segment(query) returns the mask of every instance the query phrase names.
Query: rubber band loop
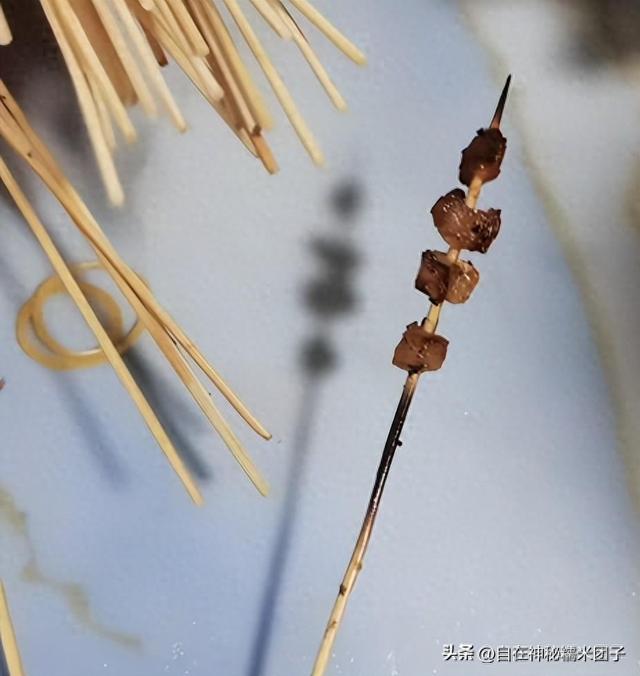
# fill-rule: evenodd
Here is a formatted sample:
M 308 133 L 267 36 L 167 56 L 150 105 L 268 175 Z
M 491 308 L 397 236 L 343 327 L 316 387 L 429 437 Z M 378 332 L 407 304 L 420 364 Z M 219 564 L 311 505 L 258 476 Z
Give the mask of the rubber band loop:
M 47 301 L 54 296 L 67 293 L 59 277 L 52 276 L 39 285 L 32 297 L 24 304 L 18 315 L 16 326 L 16 337 L 21 348 L 31 359 L 52 370 L 62 371 L 93 367 L 105 363 L 107 359 L 101 348 L 97 347 L 88 350 L 76 351 L 67 348 L 54 338 L 47 328 L 43 310 Z M 78 284 L 85 296 L 99 306 L 105 314 L 104 327 L 119 353 L 124 354 L 138 341 L 144 331 L 144 327 L 138 318 L 130 331 L 125 333 L 122 312 L 115 299 L 106 290 L 79 279 Z M 69 266 L 74 275 L 81 275 L 93 269 L 104 269 L 97 261 Z M 32 339 L 32 332 L 37 341 Z

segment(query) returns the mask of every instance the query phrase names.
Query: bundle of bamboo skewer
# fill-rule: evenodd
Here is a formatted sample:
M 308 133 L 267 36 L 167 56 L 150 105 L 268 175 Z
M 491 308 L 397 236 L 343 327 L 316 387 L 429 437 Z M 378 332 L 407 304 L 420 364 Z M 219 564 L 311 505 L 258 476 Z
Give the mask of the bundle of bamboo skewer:
M 202 354 L 197 346 L 160 304 L 139 276 L 123 261 L 42 141 L 29 124 L 23 112 L 0 79 L 0 136 L 35 172 L 66 211 L 74 224 L 92 247 L 100 264 L 111 277 L 143 325 L 202 411 L 261 494 L 267 495 L 268 486 L 234 433 L 215 405 L 206 388 L 193 371 L 190 360 L 197 366 L 257 434 L 268 440 L 270 435 Z M 51 263 L 65 290 L 72 298 L 108 360 L 194 502 L 200 505 L 202 497 L 197 485 L 122 358 L 112 339 L 103 326 L 47 230 L 0 154 L 0 178 Z
M 229 29 L 219 5 L 223 4 L 260 67 L 300 140 L 315 163 L 321 165 L 324 161 L 322 152 L 283 80 L 238 0 L 55 0 L 40 0 L 69 72 L 103 180 L 110 199 L 115 204 L 122 204 L 125 195 L 115 167 L 116 127 L 128 143 L 135 140 L 136 132 L 126 108 L 138 103 L 150 118 L 158 116 L 158 99 L 179 131 L 186 130 L 187 124 L 163 77 L 160 67 L 166 65 L 169 57 L 175 61 L 247 149 L 261 161 L 270 173 L 275 173 L 279 167 L 262 133 L 273 128 L 273 118 Z M 254 9 L 280 37 L 295 44 L 337 108 L 344 111 L 346 104 L 287 5 L 287 2 L 357 64 L 365 63 L 365 56 L 307 0 L 250 0 Z M 12 35 L 0 1 L 0 45 L 11 43 Z

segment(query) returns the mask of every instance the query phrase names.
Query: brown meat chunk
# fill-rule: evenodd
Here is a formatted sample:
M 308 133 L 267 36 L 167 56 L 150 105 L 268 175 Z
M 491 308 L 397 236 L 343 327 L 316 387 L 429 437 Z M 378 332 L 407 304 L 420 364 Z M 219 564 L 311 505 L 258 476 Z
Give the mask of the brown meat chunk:
M 428 250 L 423 253 L 420 267 L 415 282 L 416 289 L 426 294 L 432 303 L 437 305 L 441 303 L 446 297 L 449 285 L 449 278 L 450 274 L 449 267 L 446 262 L 446 255 L 434 251 Z M 444 256 L 444 262 L 440 256 Z
M 426 294 L 432 303 L 437 305 L 445 300 L 454 304 L 458 304 L 466 302 L 475 288 L 479 280 L 479 273 L 472 263 L 465 261 L 459 261 L 451 262 L 443 252 L 427 250 L 423 252 L 421 264 L 415 283 L 416 289 Z
M 483 183 L 494 180 L 500 174 L 501 164 L 505 154 L 507 141 L 498 128 L 480 129 L 469 146 L 462 151 L 462 157 L 459 172 L 459 181 L 469 187 L 474 177 L 481 179 Z
M 435 334 L 427 332 L 415 322 L 407 327 L 402 339 L 396 348 L 393 359 L 393 364 L 398 367 L 411 373 L 419 373 L 438 370 L 442 365 L 447 355 L 448 340 Z
M 455 189 L 438 200 L 431 210 L 435 225 L 443 239 L 454 249 L 464 249 L 485 253 L 499 232 L 501 221 L 501 211 L 495 209 L 483 210 L 473 209 L 466 205 L 464 192 L 460 189 Z
M 459 260 L 450 267 L 450 272 L 449 285 L 446 300 L 453 304 L 459 304 L 464 303 L 468 300 L 478 283 L 480 276 L 478 271 L 470 261 L 463 261 Z

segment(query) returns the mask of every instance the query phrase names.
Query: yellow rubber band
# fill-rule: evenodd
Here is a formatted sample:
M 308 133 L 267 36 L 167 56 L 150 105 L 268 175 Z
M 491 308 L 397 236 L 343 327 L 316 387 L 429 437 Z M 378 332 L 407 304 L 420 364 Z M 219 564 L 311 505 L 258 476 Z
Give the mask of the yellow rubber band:
M 108 361 L 102 350 L 98 347 L 82 351 L 71 350 L 63 345 L 52 336 L 47 328 L 43 308 L 47 301 L 53 296 L 66 293 L 61 281 L 57 276 L 52 276 L 43 282 L 20 310 L 16 324 L 16 338 L 21 348 L 31 359 L 52 370 L 61 371 L 95 367 Z M 104 327 L 120 354 L 124 354 L 137 342 L 144 331 L 144 327 L 138 318 L 130 331 L 125 333 L 122 313 L 116 301 L 107 291 L 82 280 L 77 281 L 86 298 L 100 306 L 105 314 Z M 81 275 L 90 270 L 103 268 L 97 261 L 69 266 L 75 275 Z M 32 339 L 32 332 L 38 342 Z

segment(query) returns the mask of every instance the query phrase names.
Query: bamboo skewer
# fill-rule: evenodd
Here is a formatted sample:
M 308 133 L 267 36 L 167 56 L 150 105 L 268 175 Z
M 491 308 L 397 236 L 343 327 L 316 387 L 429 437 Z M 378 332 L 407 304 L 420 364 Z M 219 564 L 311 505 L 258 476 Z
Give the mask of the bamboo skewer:
M 66 30 L 69 42 L 77 47 L 77 53 L 89 68 L 103 92 L 106 103 L 125 138 L 129 143 L 136 140 L 137 135 L 125 108 L 112 82 L 95 52 L 82 24 L 76 15 L 68 0 L 55 0 L 55 4 L 59 12 L 59 16 L 62 21 L 63 30 Z
M 90 43 L 93 50 L 97 56 L 124 107 L 129 108 L 136 105 L 139 101 L 135 90 L 123 65 L 121 57 L 91 0 L 68 0 Z M 88 63 L 84 62 L 79 52 L 77 55 L 86 71 L 91 69 Z M 74 44 L 74 35 L 68 35 L 70 41 Z
M 285 40 L 291 40 L 293 36 L 289 26 L 283 21 L 281 16 L 275 7 L 267 0 L 252 0 L 252 3 L 256 9 L 279 37 Z
M 183 52 L 190 55 L 194 53 L 192 47 L 168 4 L 168 0 L 156 0 L 155 9 L 147 13 L 164 26 L 168 33 L 173 36 L 174 41 L 178 44 Z
M 0 654 L 3 650 L 8 670 L 8 676 L 25 676 L 25 672 L 23 666 L 12 621 L 5 588 L 1 580 L 0 582 Z
M 12 41 L 12 33 L 9 26 L 1 4 L 0 5 L 0 46 L 9 45 Z
M 268 495 L 269 489 L 267 484 L 264 480 L 224 418 L 215 406 L 209 394 L 197 377 L 173 340 L 154 316 L 150 314 L 144 305 L 122 278 L 110 262 L 96 250 L 100 261 L 116 283 L 123 294 L 131 305 L 135 313 L 139 318 L 188 390 L 202 411 L 254 485 L 263 496 Z
M 105 257 L 115 268 L 152 314 L 156 316 L 216 387 L 254 431 L 267 440 L 272 436 L 253 415 L 213 367 L 207 361 L 200 350 L 171 317 L 159 304 L 146 286 L 119 256 L 88 209 L 35 132 L 0 79 L 0 98 L 4 101 L 16 122 L 17 132 L 2 131 L 2 121 L 0 116 L 0 133 L 29 164 L 51 190 L 92 245 L 96 246 Z M 33 150 L 34 148 L 41 161 L 37 163 Z M 20 141 L 19 135 L 21 131 L 25 138 Z
M 251 154 L 259 158 L 269 173 L 275 173 L 279 167 L 264 137 L 274 126 L 274 120 L 221 14 L 216 0 L 40 0 L 66 63 L 106 191 L 111 202 L 120 206 L 124 201 L 124 192 L 117 173 L 113 155 L 117 146 L 111 129 L 116 126 L 128 142 L 135 141 L 137 134 L 126 109 L 139 102 L 148 117 L 155 118 L 158 111 L 156 96 L 179 131 L 186 131 L 187 125 L 159 69 L 168 63 L 167 54 L 175 61 Z M 293 128 L 314 163 L 321 165 L 325 162 L 322 152 L 286 85 L 237 0 L 225 0 L 225 4 Z M 302 31 L 280 0 L 251 0 L 253 7 L 281 39 L 294 42 L 337 109 L 346 110 L 346 103 Z M 338 47 L 358 63 L 365 63 L 364 55 L 307 0 L 297 0 L 292 4 Z M 11 40 L 10 30 L 0 5 L 0 45 Z
M 19 209 L 62 282 L 67 292 L 72 298 L 123 385 L 131 397 L 146 423 L 193 501 L 199 505 L 203 502 L 202 496 L 189 472 L 165 431 L 102 325 L 45 228 L 9 170 L 4 160 L 0 156 L 0 178 Z
M 214 369 L 208 363 L 177 325 L 158 304 L 150 292 L 133 271 L 128 268 L 115 252 L 100 230 L 92 230 L 92 224 L 84 222 L 82 212 L 64 192 L 64 187 L 52 177 L 48 169 L 43 165 L 38 168 L 37 164 L 31 164 L 34 169 L 43 179 L 70 214 L 80 229 L 107 264 L 118 270 L 118 277 L 115 281 L 121 276 L 128 286 L 122 289 L 126 295 L 129 287 L 160 320 L 172 336 L 177 337 L 191 356 L 251 427 L 264 438 L 269 439 L 270 435 L 252 415 Z M 31 151 L 26 147 L 15 146 L 17 151 L 24 156 Z M 0 133 L 3 125 L 0 121 Z M 146 292 L 140 293 L 145 288 Z
M 330 22 L 307 0 L 290 0 L 290 2 L 336 46 L 342 52 L 358 65 L 362 65 L 366 64 L 366 56 L 347 38 Z
M 171 10 L 196 54 L 202 57 L 206 57 L 209 53 L 209 48 L 207 44 L 186 8 L 182 0 L 167 0 Z
M 185 73 L 202 94 L 206 100 L 213 104 L 219 101 L 223 95 L 223 91 L 199 57 L 190 57 L 172 37 L 167 25 L 162 22 L 156 15 L 150 15 L 150 19 L 143 19 L 147 26 L 154 28 L 154 33 L 158 38 L 162 46 L 176 61 Z
M 257 131 L 258 125 L 252 113 L 239 84 L 236 79 L 228 62 L 225 53 L 219 45 L 216 37 L 198 0 L 188 0 L 190 8 L 209 47 L 211 60 L 214 60 L 220 72 L 223 86 L 228 95 L 228 101 L 235 108 L 243 126 L 250 133 Z
M 157 108 L 153 96 L 135 59 L 106 0 L 91 0 L 111 41 L 120 58 L 123 67 L 127 74 L 140 102 L 143 109 L 148 116 L 153 118 L 157 116 Z
M 150 78 L 165 106 L 175 127 L 182 132 L 186 131 L 187 124 L 174 99 L 159 69 L 159 65 L 153 51 L 155 39 L 150 36 L 145 36 L 143 30 L 135 20 L 125 0 L 112 0 L 113 5 L 129 36 Z
M 281 78 L 243 12 L 237 0 L 224 0 L 224 1 L 239 29 L 267 78 L 274 92 L 301 141 L 314 162 L 321 167 L 324 163 L 324 158 L 322 153 L 286 86 Z
M 273 4 L 276 5 L 278 13 L 291 32 L 293 40 L 301 52 L 334 105 L 339 111 L 347 111 L 347 105 L 345 100 L 331 79 L 328 73 L 298 25 L 282 3 L 281 0 L 273 0 Z
M 179 328 L 160 307 L 153 296 L 137 276 L 121 260 L 89 213 L 85 206 L 57 167 L 52 157 L 31 128 L 17 105 L 0 80 L 0 98 L 5 105 L 0 107 L 0 132 L 43 179 L 53 193 L 57 197 L 94 248 L 102 265 L 110 274 L 194 399 L 258 490 L 265 496 L 269 488 L 235 435 L 217 409 L 205 388 L 195 376 L 176 344 L 174 333 L 187 340 Z M 194 354 L 209 377 L 215 375 L 219 380 L 214 382 L 239 412 L 259 434 L 266 438 L 271 436 L 251 415 L 243 404 L 199 353 L 189 348 L 190 357 Z M 140 285 L 146 289 L 146 293 L 140 293 Z
M 410 372 L 407 377 L 386 441 L 363 522 L 350 560 L 340 586 L 339 591 L 328 621 L 312 671 L 312 676 L 324 676 L 330 660 L 333 646 L 345 614 L 346 607 L 362 567 L 368 546 L 370 541 L 386 483 L 396 451 L 401 442 L 400 438 L 408 412 L 420 378 L 420 372 Z M 436 305 L 432 303 L 422 325 L 427 333 L 434 333 L 438 325 L 441 313 L 442 304 Z M 468 207 L 475 210 L 483 183 L 477 176 L 471 181 L 465 202 Z M 503 90 L 494 116 L 490 126 L 498 129 L 505 105 L 511 78 L 510 75 Z M 452 261 L 457 260 L 460 251 L 450 247 L 447 256 Z
M 196 0 L 203 9 L 211 27 L 218 40 L 220 46 L 227 58 L 239 86 L 243 92 L 254 117 L 261 129 L 269 130 L 273 128 L 273 119 L 260 93 L 252 79 L 247 68 L 243 62 L 228 30 L 215 4 L 207 0 Z
M 109 196 L 113 204 L 120 205 L 124 202 L 124 193 L 115 168 L 114 162 L 103 134 L 100 122 L 92 96 L 85 78 L 55 12 L 50 0 L 41 0 L 42 6 L 59 45 L 69 71 L 70 75 L 93 147 L 99 168 Z
M 116 138 L 110 115 L 99 86 L 92 75 L 87 75 L 87 81 L 91 93 L 93 97 L 103 137 L 110 152 L 113 153 L 117 145 Z

